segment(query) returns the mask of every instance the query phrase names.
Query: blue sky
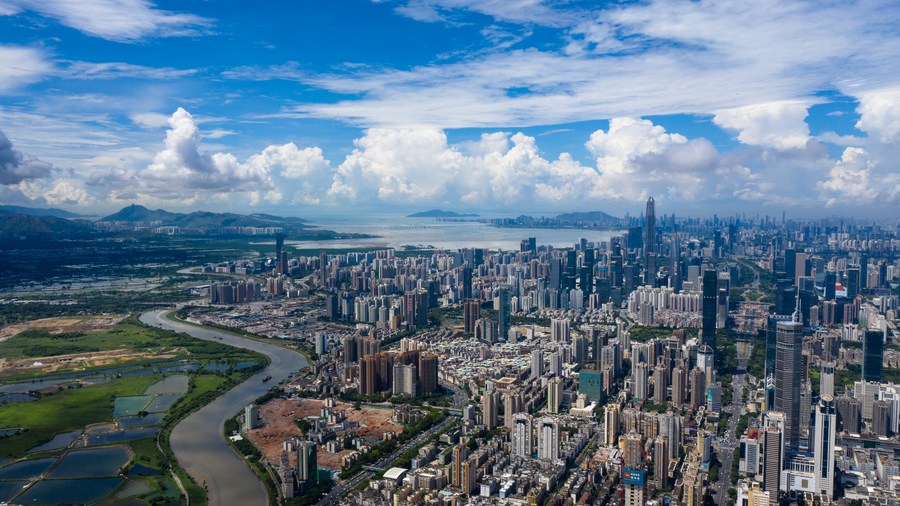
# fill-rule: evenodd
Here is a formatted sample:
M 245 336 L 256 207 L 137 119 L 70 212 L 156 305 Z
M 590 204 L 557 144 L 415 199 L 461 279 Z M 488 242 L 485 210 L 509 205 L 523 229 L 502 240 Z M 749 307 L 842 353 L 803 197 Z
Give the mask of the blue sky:
M 769 212 L 808 216 L 827 214 L 873 215 L 872 201 L 883 202 L 873 213 L 890 216 L 900 200 L 900 7 L 889 1 L 834 2 L 800 1 L 593 2 L 522 0 L 473 0 L 185 2 L 134 0 L 0 0 L 0 202 L 103 213 L 131 203 L 178 210 L 199 209 L 277 212 L 302 216 L 351 210 L 444 208 L 502 214 L 589 210 L 638 213 L 650 194 L 661 208 L 692 215 Z

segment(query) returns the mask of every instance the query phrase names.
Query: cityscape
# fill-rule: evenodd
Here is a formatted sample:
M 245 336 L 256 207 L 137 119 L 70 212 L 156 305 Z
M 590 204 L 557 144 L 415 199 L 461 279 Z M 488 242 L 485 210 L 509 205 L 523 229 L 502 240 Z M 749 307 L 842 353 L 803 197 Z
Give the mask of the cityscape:
M 851 506 L 900 504 L 900 71 L 900 7 L 884 2 L 626 0 L 622 2 L 417 0 L 180 3 L 170 0 L 0 1 L 0 505 L 547 506 Z

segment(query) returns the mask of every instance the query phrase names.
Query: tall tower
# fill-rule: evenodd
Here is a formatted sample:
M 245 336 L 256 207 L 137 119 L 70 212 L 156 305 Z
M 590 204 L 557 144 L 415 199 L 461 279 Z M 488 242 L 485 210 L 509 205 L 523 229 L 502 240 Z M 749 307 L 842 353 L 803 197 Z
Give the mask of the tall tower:
M 656 241 L 655 204 L 652 195 L 648 200 L 646 214 L 646 224 L 644 232 L 644 246 L 643 257 L 644 274 L 643 283 L 649 285 L 654 284 L 656 275 Z
M 802 344 L 803 339 L 798 297 L 798 307 L 791 321 L 781 321 L 777 323 L 776 336 L 775 383 L 775 410 L 784 413 L 784 443 L 786 448 L 797 449 L 799 441 L 799 430 L 801 413 L 800 404 L 800 383 Z
M 832 395 L 822 395 L 816 413 L 814 458 L 816 482 L 816 492 L 832 498 L 834 494 L 834 452 L 836 425 L 835 403 Z
M 644 242 L 644 253 L 645 259 L 649 258 L 649 255 L 656 252 L 656 236 L 655 203 L 652 195 L 648 200 L 646 206 L 646 224 Z

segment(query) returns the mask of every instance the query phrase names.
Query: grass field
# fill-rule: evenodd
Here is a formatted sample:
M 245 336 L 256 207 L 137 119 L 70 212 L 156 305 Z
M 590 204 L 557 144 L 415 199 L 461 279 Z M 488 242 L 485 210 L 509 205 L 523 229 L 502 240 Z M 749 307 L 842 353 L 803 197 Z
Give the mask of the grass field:
M 140 395 L 150 385 L 162 379 L 162 375 L 148 375 L 124 377 L 102 384 L 76 389 L 67 389 L 33 402 L 19 403 L 9 403 L 0 405 L 0 427 L 22 427 L 26 431 L 3 440 L 1 455 L 5 457 L 20 457 L 30 448 L 48 441 L 57 433 L 78 430 L 89 424 L 110 421 L 112 417 L 115 396 Z
M 198 340 L 184 334 L 145 325 L 139 322 L 134 315 L 117 324 L 86 331 L 54 333 L 53 328 L 31 328 L 0 342 L 0 359 L 17 360 L 73 354 L 89 354 L 113 350 L 125 349 L 131 352 L 127 357 L 113 356 L 99 364 L 81 361 L 73 362 L 62 367 L 57 366 L 52 369 L 54 373 L 64 372 L 68 369 L 87 370 L 129 363 L 139 364 L 154 361 L 163 355 L 168 359 L 190 359 L 198 361 L 234 362 L 264 360 L 262 356 L 250 351 L 225 345 L 221 343 Z M 19 368 L 8 367 L 4 374 L 4 380 L 32 377 L 51 372 L 46 368 L 38 369 L 19 365 Z

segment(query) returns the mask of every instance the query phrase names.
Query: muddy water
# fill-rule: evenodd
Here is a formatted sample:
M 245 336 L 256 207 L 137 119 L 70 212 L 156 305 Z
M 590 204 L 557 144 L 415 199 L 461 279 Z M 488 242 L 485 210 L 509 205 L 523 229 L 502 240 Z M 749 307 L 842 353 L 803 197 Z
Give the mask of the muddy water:
M 274 345 L 234 336 L 212 329 L 198 327 L 168 320 L 164 316 L 165 311 L 151 311 L 141 315 L 141 321 L 148 324 L 187 333 L 199 339 L 210 340 L 259 352 L 269 357 L 271 364 L 266 368 L 176 425 L 171 434 L 170 446 L 181 466 L 201 485 L 205 484 L 209 491 L 209 505 L 268 505 L 267 493 L 262 483 L 239 456 L 228 445 L 223 436 L 224 422 L 254 400 L 268 391 L 270 387 L 307 365 L 306 359 L 298 353 Z M 262 378 L 272 375 L 272 381 L 263 383 Z

